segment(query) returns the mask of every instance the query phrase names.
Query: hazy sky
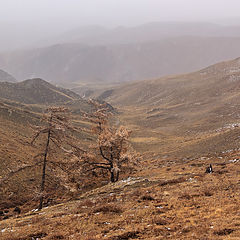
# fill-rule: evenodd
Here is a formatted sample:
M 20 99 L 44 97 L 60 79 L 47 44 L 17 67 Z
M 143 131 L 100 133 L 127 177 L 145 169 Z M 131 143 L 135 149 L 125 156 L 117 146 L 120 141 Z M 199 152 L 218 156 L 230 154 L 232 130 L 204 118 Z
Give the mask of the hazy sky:
M 0 0 L 0 22 L 26 22 L 39 23 L 39 22 L 51 24 L 63 24 L 62 27 L 66 25 L 72 26 L 97 24 L 109 26 L 126 25 L 135 25 L 153 21 L 174 21 L 178 20 L 187 21 L 187 20 L 206 21 L 210 19 L 222 19 L 234 17 L 240 17 L 240 0 Z
M 28 48 L 32 46 L 40 45 L 47 40 L 86 25 L 102 25 L 107 27 L 128 26 L 134 26 L 150 22 L 169 21 L 193 21 L 218 22 L 219 19 L 228 20 L 232 19 L 240 25 L 240 0 L 0 0 L 0 51 L 4 51 L 21 48 Z

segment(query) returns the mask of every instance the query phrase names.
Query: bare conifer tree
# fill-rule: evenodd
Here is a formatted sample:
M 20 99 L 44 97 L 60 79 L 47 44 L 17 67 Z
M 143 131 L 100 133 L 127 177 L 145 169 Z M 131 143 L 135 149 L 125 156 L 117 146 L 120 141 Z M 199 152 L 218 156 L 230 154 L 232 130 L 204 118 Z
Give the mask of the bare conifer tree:
M 31 143 L 33 144 L 41 135 L 45 136 L 45 146 L 43 154 L 42 169 L 42 173 L 40 191 L 40 201 L 38 209 L 42 209 L 44 196 L 46 176 L 46 171 L 47 163 L 54 163 L 58 165 L 63 170 L 63 163 L 59 162 L 48 161 L 48 157 L 51 144 L 60 149 L 70 154 L 73 152 L 64 148 L 64 140 L 67 138 L 66 131 L 72 129 L 70 122 L 69 114 L 70 114 L 68 109 L 61 107 L 52 107 L 47 109 L 47 113 L 44 115 L 43 120 L 46 125 L 47 126 L 39 127 L 38 126 Z

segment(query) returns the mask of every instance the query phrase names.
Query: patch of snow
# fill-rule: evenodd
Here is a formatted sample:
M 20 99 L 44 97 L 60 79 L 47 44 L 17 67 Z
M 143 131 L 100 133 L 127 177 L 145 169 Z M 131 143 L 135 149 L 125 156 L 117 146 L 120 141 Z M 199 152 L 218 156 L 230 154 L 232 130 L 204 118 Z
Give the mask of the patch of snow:
M 3 233 L 7 231 L 9 232 L 13 232 L 16 231 L 11 228 L 5 228 L 0 231 L 1 232 Z
M 74 216 L 79 217 L 77 216 L 81 216 L 81 214 L 74 214 Z
M 187 180 L 190 182 L 197 182 L 196 179 L 190 178 Z
M 238 158 L 231 160 L 228 161 L 231 163 L 235 163 L 240 161 L 240 159 Z
M 238 121 L 237 123 L 233 123 L 224 125 L 223 127 L 215 130 L 215 132 L 221 132 L 227 129 L 232 129 L 240 127 L 240 123 Z
M 128 177 L 130 178 L 124 179 L 114 184 L 119 184 L 123 183 L 127 185 L 132 185 L 138 182 L 144 181 L 147 180 L 148 182 L 148 179 L 138 178 Z

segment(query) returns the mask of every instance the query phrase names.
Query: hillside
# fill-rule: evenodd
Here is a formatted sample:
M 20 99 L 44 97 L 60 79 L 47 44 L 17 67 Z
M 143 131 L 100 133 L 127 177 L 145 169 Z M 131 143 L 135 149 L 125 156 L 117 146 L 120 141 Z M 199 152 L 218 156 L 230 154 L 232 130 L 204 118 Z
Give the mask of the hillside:
M 73 92 L 72 91 L 57 87 L 41 79 L 30 79 L 22 82 L 14 83 L 10 83 L 6 82 L 0 83 L 0 98 L 2 98 L 23 103 L 32 104 L 53 104 L 80 99 L 80 96 Z
M 172 21 L 168 22 L 151 22 L 131 27 L 124 26 L 120 26 L 113 28 L 109 28 L 98 25 L 82 26 L 63 33 L 54 37 L 47 39 L 45 43 L 47 45 L 69 43 L 79 43 L 94 46 L 104 45 L 107 46 L 111 45 L 132 44 L 144 43 L 158 41 L 163 39 L 174 38 L 185 36 L 212 37 L 240 37 L 240 32 L 239 21 L 237 20 L 234 25 L 233 23 L 228 24 L 224 23 L 220 24 L 216 24 L 209 22 L 176 22 Z
M 12 76 L 6 72 L 0 69 L 0 82 L 16 82 L 16 79 Z
M 184 36 L 182 37 L 174 37 L 146 42 L 110 45 L 97 45 L 91 46 L 77 43 L 59 44 L 37 49 L 0 54 L 0 66 L 13 74 L 19 80 L 27 79 L 37 77 L 59 84 L 69 87 L 82 87 L 89 84 L 101 85 L 104 83 L 113 83 L 156 78 L 165 75 L 189 72 L 208 66 L 217 62 L 235 58 L 240 55 L 239 37 L 198 37 Z
M 48 240 L 59 239 L 105 240 L 144 239 L 150 240 L 161 239 L 197 240 L 202 239 L 238 239 L 240 231 L 238 211 L 239 213 L 239 174 L 240 144 L 239 109 L 240 99 L 239 88 L 240 59 L 220 63 L 194 73 L 166 77 L 127 84 L 117 88 L 108 89 L 100 94 L 100 98 L 108 101 L 117 107 L 118 113 L 113 122 L 118 125 L 123 124 L 133 131 L 131 141 L 137 150 L 143 154 L 136 167 L 136 171 L 121 176 L 117 183 L 107 183 L 104 178 L 94 175 L 86 179 L 80 178 L 75 191 L 68 191 L 69 182 L 61 181 L 61 174 L 48 168 L 48 177 L 47 200 L 42 211 L 36 211 L 40 174 L 39 167 L 19 173 L 9 181 L 1 181 L 4 176 L 12 170 L 16 170 L 23 162 L 26 166 L 36 160 L 34 156 L 45 146 L 41 143 L 38 149 L 29 144 L 32 134 L 31 124 L 39 124 L 45 106 L 41 98 L 37 97 L 39 104 L 24 104 L 24 101 L 32 102 L 33 97 L 26 89 L 29 88 L 32 93 L 36 94 L 35 89 L 41 90 L 36 96 L 48 94 L 45 98 L 50 99 L 58 93 L 55 104 L 71 107 L 74 122 L 79 126 L 87 126 L 78 115 L 84 106 L 90 108 L 85 100 L 77 98 L 72 92 L 57 88 L 40 79 L 30 80 L 18 83 L 25 88 L 20 91 L 23 104 L 13 101 L 14 94 L 9 94 L 11 100 L 0 100 L 0 181 L 1 187 L 0 202 L 0 233 L 3 240 L 17 240 L 40 239 Z M 92 136 L 80 134 L 80 142 L 90 146 Z M 209 174 L 205 172 L 208 165 L 213 164 L 213 173 Z M 13 211 L 16 206 L 22 209 L 21 215 Z M 58 160 L 63 158 L 58 152 L 54 152 Z M 71 163 L 73 159 L 66 157 L 67 162 Z M 84 186 L 85 180 L 90 185 Z
M 35 239 L 39 238 L 45 240 L 55 239 L 112 240 L 140 239 L 144 240 L 169 239 L 190 240 L 209 239 L 213 240 L 234 239 L 239 239 L 240 230 L 239 223 L 239 216 L 235 213 L 239 211 L 239 151 L 209 157 L 179 161 L 179 159 L 157 159 L 154 164 L 145 160 L 141 169 L 138 173 L 138 177 L 134 176 L 85 193 L 79 193 L 78 199 L 48 207 L 39 212 L 34 209 L 28 212 L 17 215 L 6 220 L 0 221 L 1 238 L 4 240 Z M 214 173 L 210 174 L 205 174 L 205 167 L 213 163 Z
M 240 75 L 240 58 L 234 60 L 217 64 L 197 72 L 181 75 L 175 75 L 164 77 L 159 79 L 136 82 L 109 89 L 98 96 L 105 100 L 118 107 L 119 111 L 123 113 L 122 120 L 131 125 L 136 132 L 134 140 L 140 149 L 144 149 L 153 150 L 162 154 L 168 154 L 173 151 L 177 154 L 182 153 L 193 156 L 196 154 L 221 151 L 222 148 L 236 148 L 240 142 L 235 140 L 239 131 L 239 108 L 240 96 L 239 91 Z M 232 134 L 227 134 L 228 131 L 233 131 Z
M 17 205 L 20 206 L 24 205 L 29 209 L 34 203 L 37 195 L 41 174 L 41 166 L 35 163 L 40 159 L 39 154 L 44 150 L 44 138 L 42 138 L 34 145 L 31 144 L 35 131 L 44 125 L 44 121 L 43 114 L 49 106 L 59 106 L 68 108 L 71 112 L 68 115 L 72 120 L 74 126 L 80 129 L 85 128 L 89 128 L 89 124 L 82 119 L 82 112 L 89 112 L 93 110 L 93 106 L 88 102 L 69 90 L 56 87 L 40 79 L 33 79 L 18 83 L 0 83 L 0 175 L 0 209 L 5 208 L 10 208 Z M 53 169 L 48 166 L 47 175 L 48 187 L 45 191 L 50 192 L 57 187 L 60 191 L 51 196 L 57 199 L 60 198 L 70 198 L 69 194 L 69 190 L 60 180 L 60 176 L 53 176 L 51 172 Z M 74 138 L 81 140 L 81 147 L 90 143 L 92 139 L 87 132 L 79 131 Z M 54 150 L 54 156 L 61 158 L 62 154 L 58 151 Z M 54 169 L 54 174 L 59 173 Z M 11 176 L 5 181 L 6 176 Z M 53 153 L 50 151 L 49 156 Z
M 199 71 L 187 74 L 177 75 L 171 75 L 157 79 L 141 81 L 125 84 L 123 84 L 119 87 L 112 89 L 112 92 L 105 99 L 104 92 L 99 97 L 110 101 L 115 104 L 121 105 L 148 106 L 156 106 L 161 101 L 166 104 L 171 105 L 197 101 L 196 102 L 208 101 L 212 99 L 226 97 L 223 95 L 228 95 L 238 91 L 240 76 L 240 58 L 237 59 L 216 64 L 208 67 Z

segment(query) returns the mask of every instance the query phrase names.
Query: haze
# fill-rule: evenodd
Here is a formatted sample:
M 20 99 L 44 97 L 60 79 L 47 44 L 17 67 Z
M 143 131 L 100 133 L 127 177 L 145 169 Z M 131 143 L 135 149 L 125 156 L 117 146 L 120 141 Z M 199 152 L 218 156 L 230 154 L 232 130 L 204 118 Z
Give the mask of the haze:
M 237 0 L 194 0 L 196 1 L 190 0 L 33 0 L 1 0 L 0 14 L 3 21 L 18 23 L 19 21 L 28 22 L 43 23 L 58 22 L 65 25 L 84 25 L 95 24 L 111 26 L 122 25 L 133 25 L 153 21 L 186 21 L 190 20 L 205 21 L 210 19 L 225 18 L 231 18 L 239 15 L 240 2 Z
M 182 0 L 0 0 L 0 23 L 1 35 L 0 50 L 6 50 L 24 47 L 29 47 L 34 43 L 47 39 L 52 36 L 63 33 L 80 26 L 93 25 L 101 25 L 106 27 L 127 26 L 131 26 L 138 25 L 150 22 L 169 21 L 199 21 L 218 22 L 221 20 L 226 23 L 228 21 L 234 22 L 238 20 L 240 5 L 238 0 Z

